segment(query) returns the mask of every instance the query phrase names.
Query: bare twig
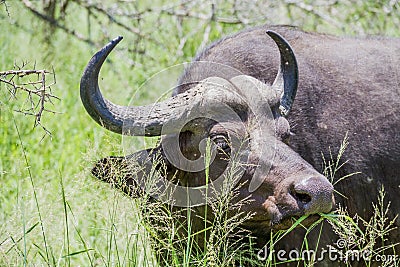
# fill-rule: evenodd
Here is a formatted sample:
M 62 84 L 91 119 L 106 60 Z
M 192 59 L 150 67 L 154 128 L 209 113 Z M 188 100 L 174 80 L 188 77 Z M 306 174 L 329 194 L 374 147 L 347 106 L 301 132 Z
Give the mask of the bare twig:
M 303 2 L 304 1 L 290 0 L 285 0 L 286 4 L 295 6 L 300 9 L 308 13 L 310 13 L 317 17 L 318 17 L 324 21 L 329 23 L 339 28 L 342 26 L 339 22 L 335 20 L 327 14 L 325 14 L 316 10 L 312 5 L 309 5 Z
M 143 10 L 125 11 L 130 10 L 115 5 L 109 8 L 103 6 L 103 3 L 84 0 L 72 0 L 67 2 L 71 5 L 71 3 L 75 4 L 87 10 L 90 23 L 90 18 L 94 18 L 100 26 L 104 23 L 104 16 L 113 24 L 150 42 L 159 46 L 164 46 L 164 44 L 150 34 L 143 30 L 141 26 L 135 27 L 131 24 L 132 19 L 139 21 L 149 15 L 154 14 L 162 14 L 173 17 L 199 20 L 209 24 L 212 21 L 222 24 L 246 24 L 245 21 L 235 18 L 225 18 L 218 16 L 216 10 L 218 6 L 214 3 L 204 3 L 213 5 L 212 18 L 210 21 L 210 15 L 196 10 L 200 8 L 195 6 L 202 2 L 196 1 L 183 0 L 178 3 L 170 4 L 163 6 L 147 8 Z M 50 16 L 39 9 L 36 2 L 29 0 L 22 0 L 23 5 L 36 16 L 51 25 L 59 29 L 81 41 L 83 41 L 91 45 L 97 45 L 90 37 L 90 29 L 87 37 L 64 22 L 65 16 L 65 9 L 61 8 L 60 15 L 58 18 L 54 16 Z M 127 3 L 134 3 L 131 1 L 124 1 Z
M 10 18 L 10 15 L 7 3 L 6 4 L 6 0 L 1 0 L 0 3 L 0 4 L 4 4 L 6 12 L 9 18 Z
M 27 75 L 36 74 L 42 74 L 43 72 L 48 73 L 49 73 L 48 71 L 44 70 L 9 70 L 7 71 L 0 71 L 0 76 L 6 76 L 11 75 L 21 77 L 23 77 Z
M 74 30 L 68 28 L 62 25 L 56 20 L 55 19 L 44 14 L 38 11 L 34 8 L 32 3 L 28 0 L 22 0 L 22 2 L 26 8 L 32 12 L 35 15 L 41 19 L 62 30 L 68 34 L 73 36 L 79 40 L 83 41 L 91 45 L 95 45 L 93 41 L 87 38 L 86 38 L 81 34 Z
M 86 9 L 92 12 L 92 10 L 94 10 L 104 15 L 111 21 L 121 27 L 132 33 L 139 35 L 139 36 L 144 38 L 146 37 L 140 30 L 140 29 L 129 26 L 117 20 L 113 14 L 102 7 L 102 6 L 90 3 L 82 2 L 76 2 L 80 5 Z
M 51 134 L 41 123 L 43 112 L 57 113 L 47 108 L 47 104 L 53 104 L 52 100 L 55 99 L 60 100 L 57 96 L 53 95 L 50 87 L 56 83 L 54 71 L 50 72 L 44 69 L 40 70 L 32 69 L 27 70 L 23 69 L 27 64 L 23 62 L 22 66 L 15 65 L 14 70 L 0 71 L 0 83 L 5 84 L 12 98 L 17 99 L 19 94 L 24 94 L 24 98 L 26 99 L 27 107 L 22 107 L 15 111 L 28 115 L 35 116 L 34 128 L 39 125 L 47 134 Z M 53 80 L 51 83 L 47 83 L 47 76 L 53 74 Z

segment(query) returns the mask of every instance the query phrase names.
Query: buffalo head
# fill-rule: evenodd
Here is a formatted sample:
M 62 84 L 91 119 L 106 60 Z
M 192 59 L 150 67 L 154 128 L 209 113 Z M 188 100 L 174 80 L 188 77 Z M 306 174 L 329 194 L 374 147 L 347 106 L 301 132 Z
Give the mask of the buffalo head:
M 186 71 L 196 78 L 196 72 L 212 72 L 208 79 L 186 83 L 187 90 L 164 101 L 146 106 L 119 106 L 103 98 L 98 85 L 98 77 L 101 66 L 109 54 L 123 37 L 116 38 L 94 55 L 88 64 L 81 79 L 80 92 L 83 104 L 90 116 L 103 127 L 114 132 L 125 135 L 148 136 L 162 136 L 160 145 L 156 148 L 138 152 L 126 157 L 112 157 L 101 160 L 92 171 L 97 177 L 110 181 L 115 179 L 110 169 L 125 170 L 123 179 L 124 191 L 132 193 L 131 188 L 142 184 L 146 173 L 152 171 L 152 164 L 157 158 L 165 167 L 164 180 L 180 187 L 189 188 L 199 188 L 207 183 L 205 172 L 207 168 L 209 180 L 217 184 L 221 177 L 226 177 L 226 171 L 230 166 L 233 157 L 243 163 L 238 169 L 239 177 L 235 183 L 245 184 L 238 189 L 238 198 L 248 198 L 252 201 L 241 209 L 254 215 L 245 226 L 258 232 L 287 228 L 292 217 L 329 212 L 333 207 L 333 187 L 328 180 L 290 148 L 288 142 L 290 135 L 290 126 L 285 118 L 289 113 L 296 94 L 298 79 L 298 72 L 296 58 L 289 44 L 277 33 L 268 30 L 268 35 L 274 40 L 279 49 L 281 60 L 280 68 L 274 83 L 270 86 L 252 77 L 243 75 L 235 70 L 223 71 L 224 66 L 207 62 L 202 65 L 191 65 Z M 193 191 L 191 204 L 200 205 L 205 194 Z M 210 148 L 210 164 L 208 169 L 204 163 L 206 147 Z M 128 171 L 132 166 L 143 166 L 140 176 Z M 165 182 L 158 185 L 166 189 Z

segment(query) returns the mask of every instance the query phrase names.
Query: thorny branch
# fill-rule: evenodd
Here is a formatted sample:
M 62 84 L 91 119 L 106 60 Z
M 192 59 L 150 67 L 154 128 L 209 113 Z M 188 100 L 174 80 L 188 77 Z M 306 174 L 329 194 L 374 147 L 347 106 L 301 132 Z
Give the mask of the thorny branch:
M 51 88 L 56 82 L 54 70 L 50 72 L 44 69 L 40 70 L 32 69 L 27 70 L 22 68 L 27 67 L 25 62 L 20 66 L 14 65 L 14 70 L 0 71 L 0 85 L 4 84 L 10 94 L 10 98 L 16 99 L 20 98 L 20 94 L 24 96 L 25 102 L 23 106 L 15 111 L 35 117 L 34 127 L 39 126 L 46 132 L 44 133 L 51 135 L 51 133 L 42 125 L 41 121 L 43 112 L 57 113 L 47 108 L 48 104 L 53 104 L 53 100 L 55 99 L 59 100 L 59 98 L 51 93 Z M 48 75 L 52 75 L 52 82 L 48 83 Z

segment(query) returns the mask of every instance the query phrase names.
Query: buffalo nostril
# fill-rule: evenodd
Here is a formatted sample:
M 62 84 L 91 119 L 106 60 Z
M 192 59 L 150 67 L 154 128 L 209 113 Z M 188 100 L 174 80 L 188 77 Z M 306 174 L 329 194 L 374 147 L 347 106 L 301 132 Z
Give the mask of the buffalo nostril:
M 334 204 L 333 195 L 333 187 L 331 183 L 323 176 L 318 177 L 310 177 L 294 184 L 290 192 L 293 197 L 298 203 L 301 208 L 304 209 L 305 214 L 313 214 L 323 212 L 328 212 L 332 209 Z
M 311 202 L 311 197 L 310 195 L 306 193 L 302 193 L 294 192 L 294 194 L 293 194 L 295 198 L 299 201 L 304 204 L 306 204 L 310 202 Z

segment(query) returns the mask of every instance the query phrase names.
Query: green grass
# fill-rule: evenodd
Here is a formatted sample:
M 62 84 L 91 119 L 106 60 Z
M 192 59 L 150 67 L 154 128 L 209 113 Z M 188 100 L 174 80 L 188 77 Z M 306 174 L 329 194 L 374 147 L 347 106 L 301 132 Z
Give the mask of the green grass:
M 190 60 L 200 45 L 245 27 L 241 24 L 210 23 L 210 34 L 206 36 L 207 23 L 185 17 L 180 25 L 179 20 L 166 14 L 160 16 L 148 15 L 140 21 L 134 19 L 122 18 L 122 22 L 142 29 L 148 39 L 139 37 L 116 25 L 105 16 L 99 15 L 99 21 L 93 19 L 88 25 L 87 12 L 72 1 L 63 23 L 96 41 L 99 45 L 91 46 L 57 29 L 53 31 L 24 7 L 20 1 L 7 1 L 9 16 L 2 1 L 0 5 L 0 70 L 8 70 L 27 61 L 29 69 L 35 67 L 55 70 L 57 83 L 53 87 L 53 93 L 61 99 L 49 107 L 59 114 L 45 113 L 41 122 L 53 135 L 42 137 L 45 133 L 39 128 L 33 129 L 34 118 L 13 111 L 26 104 L 23 94 L 13 100 L 4 84 L 0 84 L 0 266 L 156 266 L 157 250 L 151 249 L 149 236 L 157 237 L 154 229 L 143 217 L 143 201 L 130 199 L 109 186 L 94 179 L 88 172 L 95 161 L 107 155 L 122 155 L 121 137 L 109 132 L 95 124 L 86 113 L 79 99 L 79 82 L 84 66 L 95 51 L 109 39 L 121 34 L 126 37 L 104 66 L 101 75 L 101 86 L 106 97 L 119 104 L 128 104 L 134 92 L 147 78 L 168 66 Z M 361 1 L 364 6 L 349 8 L 349 2 L 339 2 L 337 8 L 345 19 L 346 24 L 333 26 L 316 15 L 307 13 L 294 6 L 276 5 L 273 16 L 252 19 L 248 24 L 295 24 L 309 30 L 316 30 L 339 34 L 369 34 L 378 33 L 399 36 L 397 11 L 386 17 L 381 6 L 390 6 L 389 2 Z M 167 242 L 161 243 L 170 248 L 169 252 L 175 266 L 212 265 L 221 266 L 221 255 L 227 267 L 234 254 L 245 262 L 247 255 L 242 257 L 233 245 L 225 247 L 218 240 L 229 228 L 224 228 L 223 218 L 219 218 L 212 239 L 204 253 L 197 252 L 193 240 L 197 233 L 188 234 L 182 243 L 175 244 L 173 235 L 167 237 Z M 138 104 L 152 103 L 166 88 L 157 87 L 152 90 L 141 90 L 135 98 Z M 173 224 L 171 212 L 157 205 L 153 211 L 164 218 L 171 230 L 182 226 Z M 230 17 L 232 4 L 228 1 L 220 4 L 217 15 Z M 141 137 L 133 137 L 131 142 L 136 150 L 142 149 L 144 145 Z M 194 11 L 206 14 L 210 3 L 193 7 Z M 171 2 L 153 1 L 153 7 L 159 7 Z M 146 10 L 146 2 L 140 2 L 137 8 Z M 41 1 L 32 1 L 37 8 L 41 8 Z M 184 39 L 184 47 L 178 48 Z

